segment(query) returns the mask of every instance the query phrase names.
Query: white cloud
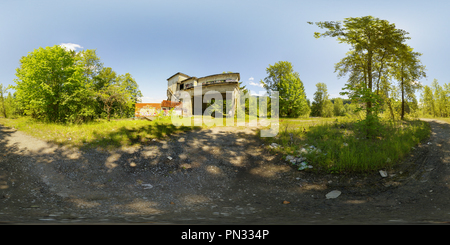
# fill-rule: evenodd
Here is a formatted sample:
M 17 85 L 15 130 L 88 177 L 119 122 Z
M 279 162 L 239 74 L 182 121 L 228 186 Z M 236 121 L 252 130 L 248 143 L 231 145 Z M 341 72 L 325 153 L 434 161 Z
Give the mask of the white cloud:
M 264 86 L 260 83 L 252 82 L 248 83 L 253 86 L 257 86 L 262 88 Z
M 254 82 L 254 78 L 252 77 L 251 77 L 247 80 L 249 81 L 249 85 L 255 86 L 263 88 L 263 85 L 262 84 L 258 82 Z
M 60 46 L 67 50 L 73 51 L 78 48 L 83 48 L 83 47 L 77 44 L 69 43 L 64 43 L 60 44 Z

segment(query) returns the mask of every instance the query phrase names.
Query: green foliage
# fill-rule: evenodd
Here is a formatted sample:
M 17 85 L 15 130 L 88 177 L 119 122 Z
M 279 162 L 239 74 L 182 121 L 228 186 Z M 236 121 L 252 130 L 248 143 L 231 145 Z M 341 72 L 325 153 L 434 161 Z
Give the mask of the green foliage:
M 279 109 L 280 115 L 291 117 L 308 116 L 310 111 L 307 101 L 303 83 L 300 79 L 298 73 L 294 72 L 292 64 L 287 61 L 280 61 L 266 68 L 267 77 L 261 83 L 270 95 L 272 91 L 279 91 Z
M 422 54 L 413 51 L 413 49 L 406 45 L 402 45 L 398 50 L 397 54 L 394 61 L 392 65 L 393 69 L 392 70 L 393 77 L 398 81 L 401 93 L 401 119 L 404 120 L 405 111 L 406 99 L 415 100 L 415 91 L 421 87 L 420 83 L 415 81 L 423 77 L 426 77 L 425 68 L 421 63 L 418 57 Z
M 119 86 L 115 84 L 110 84 L 106 86 L 105 86 L 99 90 L 96 94 L 101 102 L 103 102 L 104 110 L 107 114 L 107 120 L 110 121 L 110 118 L 111 110 L 113 107 L 114 103 L 124 103 L 126 100 L 126 94 L 124 90 Z
M 322 110 L 322 116 L 325 117 L 333 117 L 334 115 L 334 108 L 333 104 L 330 100 L 326 100 L 324 103 Z
M 444 84 L 440 86 L 437 80 L 435 78 L 430 87 L 427 85 L 423 86 L 421 93 L 421 100 L 420 98 L 421 105 L 419 109 L 421 112 L 422 116 L 443 117 L 450 117 L 450 83 Z
M 345 110 L 342 98 L 335 98 L 333 102 L 333 111 L 335 116 L 344 116 L 345 114 Z
M 301 81 L 298 77 L 291 73 L 282 77 L 279 84 L 279 98 L 280 114 L 284 116 L 291 117 L 298 117 L 302 115 L 309 115 L 309 107 L 306 100 L 305 93 L 303 89 L 303 85 Z
M 291 63 L 287 61 L 280 61 L 271 66 L 270 63 L 268 68 L 266 68 L 267 77 L 265 78 L 264 79 L 264 83 L 262 80 L 261 82 L 266 90 L 269 92 L 272 91 L 279 91 L 279 87 L 281 82 L 281 79 L 287 75 L 293 73 L 297 77 L 299 77 L 298 73 L 294 72 L 293 67 Z
M 129 73 L 122 75 L 118 75 L 109 67 L 104 67 L 94 78 L 96 89 L 97 90 L 96 94 L 99 106 L 96 111 L 105 112 L 109 121 L 112 113 L 116 114 L 120 118 L 128 117 L 134 114 L 134 104 L 139 102 L 139 97 L 143 97 L 136 82 Z
M 316 85 L 317 89 L 315 93 L 314 94 L 314 101 L 312 102 L 311 113 L 312 116 L 323 116 L 325 102 L 327 101 L 329 96 L 327 92 L 327 87 L 325 83 L 317 83 Z
M 112 97 L 110 86 L 118 86 L 123 93 L 121 100 L 115 99 L 107 108 L 108 118 L 111 111 L 120 111 L 123 116 L 128 116 L 133 109 L 133 105 L 141 95 L 136 83 L 129 73 L 117 76 L 110 68 L 104 68 L 94 50 L 85 50 L 78 52 L 67 50 L 58 45 L 50 47 L 36 49 L 20 59 L 20 66 L 16 71 L 15 88 L 15 111 L 34 118 L 50 122 L 84 122 L 92 120 L 100 115 L 105 106 L 106 96 Z
M 21 109 L 27 114 L 35 118 L 56 122 L 65 122 L 70 115 L 78 115 L 80 112 L 80 107 L 70 106 L 78 100 L 86 101 L 92 100 L 91 95 L 92 95 L 83 78 L 83 67 L 80 65 L 79 58 L 74 51 L 67 51 L 62 47 L 55 45 L 56 46 L 36 49 L 20 60 L 21 66 L 16 71 L 16 97 Z
M 9 112 L 9 107 L 7 98 L 5 98 L 6 93 L 10 86 L 6 87 L 3 86 L 3 84 L 0 84 L 0 115 L 3 115 L 4 118 L 7 118 L 9 114 L 8 112 L 7 114 L 7 109 Z
M 314 168 L 301 171 L 309 171 L 329 173 L 352 173 L 376 171 L 385 168 L 391 167 L 406 157 L 412 148 L 430 135 L 430 128 L 427 122 L 419 121 L 404 121 L 400 122 L 384 121 L 380 121 L 378 130 L 380 134 L 375 138 L 366 139 L 366 135 L 365 128 L 359 127 L 357 119 L 329 118 L 321 118 L 319 122 L 306 120 L 302 121 L 285 119 L 280 120 L 280 131 L 278 136 L 274 138 L 268 138 L 269 143 L 274 142 L 282 146 L 275 149 L 269 148 L 272 152 L 306 158 L 305 162 Z
M 345 88 L 346 92 L 341 94 L 348 95 L 357 106 L 366 113 L 362 126 L 366 127 L 367 137 L 372 137 L 377 134 L 379 115 L 385 103 L 394 119 L 394 110 L 392 99 L 388 97 L 394 87 L 389 82 L 394 79 L 398 80 L 401 96 L 401 119 L 403 119 L 407 105 L 407 100 L 417 104 L 414 93 L 420 84 L 415 80 L 425 77 L 424 67 L 418 58 L 421 54 L 413 51 L 405 42 L 409 38 L 406 31 L 397 28 L 387 21 L 368 16 L 353 18 L 347 18 L 342 22 L 327 21 L 314 23 L 321 29 L 327 29 L 322 33 L 314 32 L 314 38 L 327 37 L 335 37 L 339 42 L 350 45 L 351 49 L 343 59 L 334 66 L 339 77 L 349 77 Z
M 371 104 L 372 106 L 368 108 L 366 107 L 356 107 L 355 113 L 362 111 L 366 111 L 366 116 L 363 120 L 359 120 L 358 125 L 362 130 L 366 132 L 366 138 L 373 138 L 378 136 L 379 132 L 380 124 L 380 120 L 379 116 L 377 112 L 381 109 L 380 100 L 380 96 L 375 93 L 369 89 L 362 86 L 356 86 L 352 88 L 352 93 L 348 92 L 342 92 L 341 95 L 348 95 L 351 100 L 356 104 L 362 104 L 364 105 Z

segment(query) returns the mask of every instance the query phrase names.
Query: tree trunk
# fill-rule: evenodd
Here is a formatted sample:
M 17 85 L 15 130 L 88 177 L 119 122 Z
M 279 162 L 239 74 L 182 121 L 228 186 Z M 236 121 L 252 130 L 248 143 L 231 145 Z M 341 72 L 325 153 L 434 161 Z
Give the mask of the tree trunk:
M 372 51 L 370 50 L 368 50 L 368 65 L 367 69 L 368 73 L 368 88 L 372 93 Z M 371 112 L 372 104 L 370 100 L 366 103 L 367 105 L 366 112 L 367 114 L 365 115 L 370 116 L 371 114 Z
M 395 117 L 392 106 L 391 101 L 391 99 L 389 98 L 387 98 L 389 108 L 391 115 L 393 121 L 395 121 Z
M 107 113 L 107 119 L 109 123 L 110 120 L 110 109 L 108 106 Z
M 401 87 L 402 99 L 401 119 L 402 121 L 404 118 L 404 113 L 405 109 L 404 111 L 405 107 L 404 109 L 405 105 L 404 96 L 404 79 L 402 75 Z
M 367 134 L 366 137 L 370 137 L 369 136 L 371 133 L 371 126 L 372 107 L 372 103 L 370 99 L 369 99 L 366 104 L 367 104 L 366 113 L 367 130 Z M 369 49 L 368 52 L 368 65 L 367 69 L 368 73 L 368 88 L 371 94 L 372 92 L 372 50 Z

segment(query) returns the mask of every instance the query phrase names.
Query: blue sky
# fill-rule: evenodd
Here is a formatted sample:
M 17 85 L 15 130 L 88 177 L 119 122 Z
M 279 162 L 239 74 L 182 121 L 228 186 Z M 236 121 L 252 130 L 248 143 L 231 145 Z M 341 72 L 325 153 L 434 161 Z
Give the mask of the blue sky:
M 157 1 L 95 1 L 51 1 L 1 0 L 0 5 L 0 84 L 12 84 L 21 57 L 37 48 L 68 43 L 79 45 L 76 50 L 95 48 L 105 67 L 110 67 L 119 74 L 130 73 L 136 80 L 147 102 L 159 102 L 166 98 L 167 78 L 178 72 L 200 77 L 227 71 L 238 72 L 247 88 L 257 93 L 264 90 L 256 84 L 266 76 L 265 68 L 281 60 L 291 62 L 303 81 L 307 96 L 311 101 L 316 90 L 315 84 L 321 82 L 326 83 L 331 97 L 338 97 L 346 79 L 338 79 L 333 65 L 343 57 L 350 47 L 331 38 L 315 40 L 313 33 L 321 30 L 305 22 L 341 20 L 348 17 L 357 17 L 369 15 L 395 23 L 397 27 L 411 33 L 408 43 L 415 51 L 423 53 L 422 62 L 427 68 L 427 78 L 422 80 L 422 84 L 429 85 L 435 77 L 441 85 L 449 82 L 448 56 L 449 52 L 450 22 L 450 1 L 397 1 L 393 0 L 361 1 L 352 0 L 340 1 L 265 1 L 225 0 L 173 1 L 169 0 Z

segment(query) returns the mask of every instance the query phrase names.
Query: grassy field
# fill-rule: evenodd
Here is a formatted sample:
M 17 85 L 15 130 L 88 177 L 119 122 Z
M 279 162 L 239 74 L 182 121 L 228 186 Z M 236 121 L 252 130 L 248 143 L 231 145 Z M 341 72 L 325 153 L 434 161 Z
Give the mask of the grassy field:
M 193 116 L 195 117 L 179 120 L 180 125 L 173 125 L 171 117 L 162 117 L 153 121 L 143 120 L 132 120 L 128 119 L 120 120 L 113 120 L 109 122 L 105 120 L 97 120 L 93 122 L 82 124 L 70 124 L 48 123 L 41 122 L 27 117 L 23 117 L 16 119 L 10 119 L 0 118 L 0 124 L 8 127 L 15 128 L 37 138 L 53 143 L 77 147 L 92 148 L 99 148 L 112 149 L 123 146 L 146 144 L 153 139 L 160 138 L 179 132 L 204 128 L 213 127 L 217 124 L 228 125 L 238 125 L 236 119 L 232 119 L 232 124 L 224 118 L 217 119 L 209 117 Z M 248 123 L 250 119 L 247 114 L 245 121 Z
M 276 154 L 280 153 L 285 156 L 302 157 L 307 158 L 304 162 L 313 167 L 306 171 L 316 171 L 336 173 L 361 172 L 373 171 L 388 168 L 406 156 L 409 151 L 422 140 L 426 139 L 430 134 L 430 128 L 428 123 L 419 120 L 393 122 L 387 121 L 383 121 L 377 137 L 373 139 L 366 139 L 358 128 L 355 120 L 343 118 L 310 118 L 306 120 L 292 119 L 280 119 L 280 131 L 277 137 L 265 139 L 268 144 L 276 143 L 281 147 L 268 147 Z M 295 167 L 300 166 L 296 162 Z
M 154 121 L 140 120 L 116 120 L 112 121 L 100 120 L 93 122 L 79 125 L 75 124 L 71 125 L 66 124 L 48 123 L 41 122 L 25 117 L 15 119 L 10 119 L 0 118 L 0 124 L 9 127 L 13 127 L 26 133 L 32 136 L 43 140 L 61 145 L 66 145 L 78 147 L 96 147 L 110 149 L 122 146 L 145 144 L 155 138 L 160 138 L 174 133 L 201 128 L 193 126 L 174 126 L 169 117 L 159 119 Z
M 430 135 L 430 128 L 428 123 L 419 120 L 394 122 L 388 121 L 383 121 L 377 137 L 373 139 L 366 139 L 358 128 L 355 120 L 344 118 L 303 118 L 291 119 L 279 118 L 279 132 L 277 136 L 264 138 L 268 145 L 275 143 L 280 147 L 268 148 L 275 154 L 286 156 L 300 157 L 307 158 L 303 161 L 314 168 L 304 170 L 336 173 L 359 172 L 367 172 L 391 167 L 409 153 L 412 148 Z M 0 118 L 0 124 L 9 127 L 13 127 L 39 139 L 58 144 L 84 148 L 97 148 L 112 149 L 123 146 L 147 144 L 153 139 L 180 132 L 210 127 L 214 127 L 213 123 L 220 121 L 225 125 L 231 125 L 224 119 L 217 119 L 197 117 L 184 121 L 184 125 L 173 125 L 170 117 L 162 118 L 154 121 L 140 120 L 118 120 L 109 122 L 102 120 L 80 125 L 74 125 L 40 122 L 26 117 L 17 119 L 8 119 Z M 196 126 L 195 122 L 202 121 L 201 126 Z M 238 125 L 235 118 L 232 125 Z M 292 167 L 298 167 L 298 162 Z M 252 120 L 247 117 L 246 122 Z

